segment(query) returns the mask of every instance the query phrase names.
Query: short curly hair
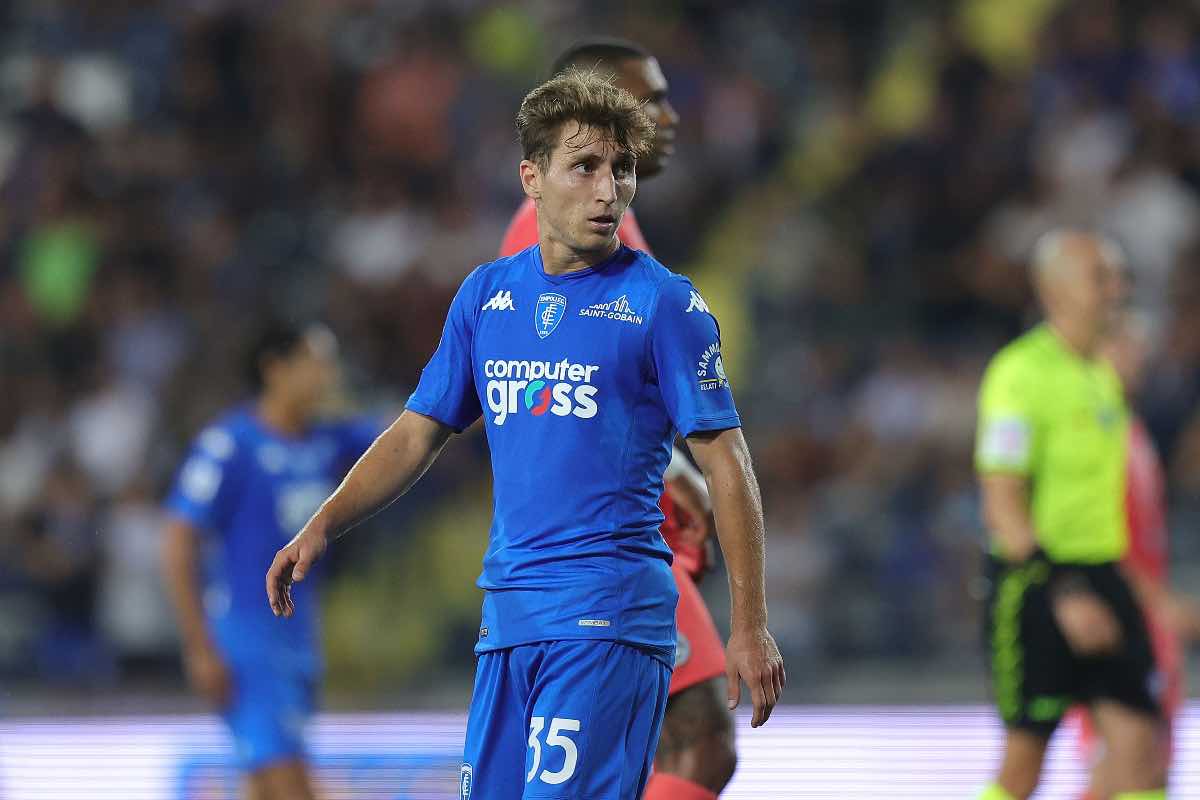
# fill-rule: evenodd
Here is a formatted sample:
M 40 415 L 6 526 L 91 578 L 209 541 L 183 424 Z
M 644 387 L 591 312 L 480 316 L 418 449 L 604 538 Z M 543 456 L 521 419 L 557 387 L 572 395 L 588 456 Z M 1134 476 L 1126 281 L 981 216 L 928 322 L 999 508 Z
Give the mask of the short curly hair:
M 654 124 L 645 113 L 640 102 L 627 91 L 614 85 L 610 78 L 593 69 L 570 67 L 529 92 L 521 103 L 516 122 L 524 157 L 544 167 L 548 163 L 563 124 L 572 120 L 584 127 L 606 132 L 622 148 L 639 158 L 649 152 L 654 137 Z

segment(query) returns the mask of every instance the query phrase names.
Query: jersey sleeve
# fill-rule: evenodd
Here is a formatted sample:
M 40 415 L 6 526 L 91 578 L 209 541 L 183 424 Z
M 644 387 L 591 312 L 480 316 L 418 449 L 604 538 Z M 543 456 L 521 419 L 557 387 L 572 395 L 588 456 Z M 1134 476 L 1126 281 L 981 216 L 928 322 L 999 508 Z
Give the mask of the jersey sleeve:
M 697 432 L 722 430 L 741 426 L 722 360 L 719 326 L 704 301 L 688 279 L 675 275 L 663 285 L 649 335 L 652 367 L 667 414 L 678 431 L 685 437 Z
M 472 275 L 461 286 L 451 304 L 438 347 L 423 371 L 417 388 L 406 404 L 406 408 L 437 420 L 459 432 L 471 425 L 482 413 L 474 380 L 472 356 L 473 323 L 476 300 Z
M 166 503 L 168 513 L 189 523 L 200 531 L 210 532 L 225 529 L 233 510 L 236 489 L 239 483 L 237 472 L 240 459 L 237 442 L 232 433 L 223 427 L 215 426 L 204 430 L 196 439 L 179 471 Z
M 975 455 L 976 468 L 981 473 L 1005 472 L 1020 475 L 1030 475 L 1035 450 L 1036 422 L 1034 411 L 1033 388 L 1019 360 L 1002 355 L 993 360 L 986 371 L 980 388 Z

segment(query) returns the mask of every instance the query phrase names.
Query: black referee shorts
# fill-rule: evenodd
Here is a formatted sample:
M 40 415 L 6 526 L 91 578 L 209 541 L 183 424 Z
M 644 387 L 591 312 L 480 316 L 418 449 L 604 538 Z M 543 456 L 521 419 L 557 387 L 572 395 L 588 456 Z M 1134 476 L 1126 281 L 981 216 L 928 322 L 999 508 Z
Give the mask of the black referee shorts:
M 1144 616 L 1117 564 L 1053 564 L 1040 558 L 1015 567 L 990 556 L 986 567 L 989 586 L 985 618 L 985 639 L 995 702 L 1005 725 L 1049 737 L 1072 704 L 1111 700 L 1133 709 L 1160 716 L 1159 696 L 1164 682 L 1158 674 Z M 1064 580 L 1083 585 L 1098 595 L 1114 613 L 1121 626 L 1121 643 L 1117 653 L 1085 658 L 1074 656 L 1054 619 L 1051 602 L 1052 593 Z

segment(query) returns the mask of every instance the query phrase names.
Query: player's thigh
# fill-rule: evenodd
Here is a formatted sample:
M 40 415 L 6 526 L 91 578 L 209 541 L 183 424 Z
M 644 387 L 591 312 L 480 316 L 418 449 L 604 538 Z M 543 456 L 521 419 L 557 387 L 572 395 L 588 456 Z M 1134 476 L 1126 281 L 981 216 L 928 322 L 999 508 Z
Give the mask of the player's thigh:
M 1011 567 L 989 558 L 989 593 L 986 606 L 985 641 L 994 700 L 1006 728 L 1028 732 L 1035 737 L 1049 738 L 1077 696 L 1079 677 L 1078 663 L 1055 623 L 1048 593 L 1049 566 L 1041 563 Z
M 524 790 L 527 741 L 526 706 L 533 674 L 546 646 L 541 644 L 482 653 L 477 660 L 475 680 L 469 714 L 463 760 L 460 772 L 460 796 L 478 800 L 519 800 Z
M 238 664 L 233 671 L 233 690 L 231 702 L 221 714 L 232 735 L 236 761 L 245 774 L 256 773 L 274 764 L 292 760 L 304 760 L 307 756 L 304 734 L 315 707 L 315 680 L 307 674 L 274 670 L 262 665 Z
M 670 696 L 657 749 L 655 768 L 661 771 L 682 776 L 702 785 L 711 787 L 722 786 L 731 778 L 736 765 L 733 720 L 725 704 L 725 683 L 723 678 L 715 678 L 692 686 Z
M 694 685 L 724 676 L 726 667 L 724 648 L 719 634 L 695 582 L 683 568 L 677 564 L 671 569 L 680 595 L 676 613 L 677 635 L 676 655 L 670 688 L 672 696 Z
M 662 661 L 642 649 L 613 642 L 581 640 L 552 643 L 539 667 L 528 705 L 524 798 L 586 798 L 590 800 L 637 800 L 649 775 L 667 701 L 670 671 Z

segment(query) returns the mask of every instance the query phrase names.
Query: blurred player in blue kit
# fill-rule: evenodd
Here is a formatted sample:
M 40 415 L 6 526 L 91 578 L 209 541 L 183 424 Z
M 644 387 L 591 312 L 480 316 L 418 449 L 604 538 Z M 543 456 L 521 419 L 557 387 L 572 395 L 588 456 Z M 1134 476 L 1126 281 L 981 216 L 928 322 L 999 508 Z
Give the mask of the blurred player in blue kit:
M 314 584 L 296 592 L 293 601 L 304 610 L 304 623 L 283 625 L 262 605 L 262 567 L 301 527 L 376 436 L 381 426 L 363 418 L 326 423 L 317 418 L 335 383 L 337 342 L 327 327 L 271 325 L 262 334 L 251 354 L 250 376 L 258 391 L 254 400 L 225 414 L 197 435 L 166 504 L 169 516 L 164 546 L 164 579 L 175 605 L 187 673 L 195 689 L 220 713 L 233 736 L 237 763 L 244 772 L 243 796 L 249 800 L 304 800 L 315 796 L 305 764 L 303 729 L 313 710 L 321 667 Z
M 717 323 L 691 282 L 620 242 L 616 233 L 636 190 L 636 159 L 651 147 L 654 126 L 633 97 L 594 72 L 571 70 L 534 89 L 523 101 L 517 122 L 524 155 L 519 171 L 522 188 L 537 206 L 539 244 L 477 268 L 462 284 L 449 310 L 442 338 L 403 414 L 382 434 L 301 532 L 276 555 L 265 578 L 270 607 L 281 616 L 303 613 L 292 590 L 335 539 L 406 492 L 432 463 L 450 436 L 483 417 L 492 457 L 494 514 L 480 585 L 484 592 L 476 674 L 460 778 L 461 799 L 571 798 L 636 800 L 650 771 L 667 701 L 675 644 L 676 592 L 658 502 L 676 431 L 685 436 L 710 488 L 717 529 L 730 577 L 733 616 L 728 661 L 752 692 L 754 727 L 766 722 L 786 682 L 781 656 L 767 628 L 761 502 L 723 364 Z

